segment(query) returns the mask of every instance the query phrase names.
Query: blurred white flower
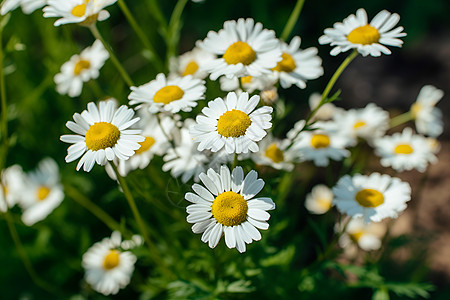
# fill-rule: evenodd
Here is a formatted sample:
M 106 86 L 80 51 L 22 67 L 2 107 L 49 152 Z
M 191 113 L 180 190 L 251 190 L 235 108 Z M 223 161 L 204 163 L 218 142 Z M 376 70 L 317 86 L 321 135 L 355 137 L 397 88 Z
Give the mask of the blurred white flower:
M 269 133 L 259 144 L 259 151 L 251 154 L 251 158 L 256 164 L 261 165 L 265 165 L 270 166 L 278 170 L 292 171 L 294 167 L 294 162 L 295 156 L 292 150 L 287 148 L 290 144 L 290 140 L 280 140 L 276 139 Z
M 46 4 L 47 0 L 5 0 L 2 5 L 1 8 L 1 15 L 4 15 L 9 12 L 13 10 L 14 10 L 20 6 L 25 14 L 30 14 L 36 10 L 42 7 Z
M 21 199 L 24 190 L 29 189 L 26 185 L 25 178 L 22 168 L 18 165 L 14 165 L 9 167 L 2 171 L 1 176 L 1 186 L 4 191 L 0 191 L 0 212 L 5 212 L 9 208 L 14 206 Z
M 313 214 L 323 214 L 329 211 L 333 204 L 332 205 L 333 198 L 333 194 L 332 190 L 323 184 L 318 184 L 312 188 L 311 193 L 307 194 L 305 202 L 305 206 L 308 211 Z
M 205 66 L 214 59 L 217 57 L 215 55 L 202 49 L 196 46 L 195 48 L 177 57 L 171 58 L 169 65 L 170 74 L 179 77 L 183 77 L 191 74 L 194 78 L 205 79 L 209 73 L 205 70 Z
M 430 85 L 425 85 L 420 91 L 416 101 L 411 107 L 411 112 L 415 121 L 417 131 L 421 134 L 427 135 L 431 137 L 437 137 L 443 132 L 443 128 L 442 111 L 435 106 L 441 99 L 444 95 L 443 91 L 434 87 Z

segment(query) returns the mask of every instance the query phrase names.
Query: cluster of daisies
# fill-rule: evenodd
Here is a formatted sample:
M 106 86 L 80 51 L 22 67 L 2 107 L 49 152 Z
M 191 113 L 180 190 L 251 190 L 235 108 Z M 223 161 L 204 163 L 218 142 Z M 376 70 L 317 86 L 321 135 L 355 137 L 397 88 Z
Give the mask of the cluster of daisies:
M 114 99 L 88 103 L 86 110 L 73 114 L 73 120 L 65 124 L 74 134 L 61 135 L 61 141 L 70 144 L 66 158 L 67 163 L 78 160 L 76 168 L 89 172 L 96 164 L 104 166 L 113 179 L 149 165 L 155 155 L 163 158 L 162 170 L 186 182 L 193 179 L 192 191 L 184 195 L 187 202 L 187 222 L 192 224 L 192 231 L 201 235 L 201 240 L 212 248 L 217 246 L 222 236 L 227 247 L 244 253 L 248 244 L 261 239 L 260 230 L 268 230 L 269 211 L 276 208 L 272 199 L 258 196 L 265 184 L 254 169 L 245 174 L 241 165 L 266 165 L 277 170 L 292 171 L 296 164 L 310 162 L 318 167 L 327 167 L 332 162 L 349 158 L 352 150 L 363 142 L 373 148 L 382 165 L 400 172 L 414 169 L 423 172 L 428 165 L 435 162 L 439 146 L 435 138 L 442 133 L 442 113 L 434 106 L 443 96 L 442 91 L 432 86 L 423 87 L 409 113 L 416 124 L 417 134 L 410 128 L 387 136 L 391 121 L 388 113 L 374 104 L 345 111 L 313 93 L 309 102 L 314 115 L 314 124 L 304 120 L 298 121 L 282 140 L 271 134 L 273 105 L 278 99 L 278 89 L 294 86 L 304 89 L 308 80 L 318 79 L 324 72 L 317 48 L 300 49 L 301 39 L 297 36 L 287 43 L 277 38 L 274 31 L 263 28 L 262 24 L 249 18 L 225 22 L 223 28 L 217 32 L 212 31 L 190 51 L 170 60 L 170 74 L 159 74 L 144 85 L 131 87 L 128 97 L 130 108 Z M 369 175 L 344 175 L 331 189 L 324 185 L 315 186 L 305 200 L 305 207 L 314 214 L 326 213 L 334 205 L 341 212 L 352 218 L 348 226 L 336 230 L 346 230 L 339 243 L 343 245 L 353 242 L 366 250 L 379 249 L 382 230 L 367 227 L 386 218 L 397 218 L 412 196 L 409 184 L 391 176 L 373 173 Z M 377 14 L 369 24 L 365 9 L 360 10 L 326 30 L 319 43 L 332 45 L 331 56 L 353 49 L 363 56 L 378 56 L 392 53 L 388 46 L 402 46 L 403 27 L 396 27 L 400 17 L 384 10 Z M 111 238 L 107 238 L 91 247 L 83 258 L 87 281 L 98 291 L 107 295 L 116 293 L 130 281 L 136 258 L 129 250 L 131 241 L 123 241 L 115 232 Z M 100 41 L 95 41 L 93 45 L 65 62 L 54 79 L 59 93 L 77 97 L 81 94 L 83 82 L 99 77 L 99 71 L 108 58 L 108 53 Z M 35 8 L 44 6 L 44 17 L 59 17 L 54 26 L 69 23 L 77 23 L 88 26 L 108 18 L 109 13 L 103 9 L 117 0 L 48 0 L 34 2 Z M 205 100 L 206 80 L 218 81 L 224 96 Z M 7 1 L 2 7 L 2 14 L 20 5 L 28 8 L 26 0 Z M 42 192 L 37 184 L 34 202 L 51 195 L 49 187 Z M 195 118 L 183 117 L 198 105 L 202 110 Z M 3 172 L 4 182 L 9 183 L 8 174 L 18 168 Z M 64 197 L 60 188 L 58 196 Z

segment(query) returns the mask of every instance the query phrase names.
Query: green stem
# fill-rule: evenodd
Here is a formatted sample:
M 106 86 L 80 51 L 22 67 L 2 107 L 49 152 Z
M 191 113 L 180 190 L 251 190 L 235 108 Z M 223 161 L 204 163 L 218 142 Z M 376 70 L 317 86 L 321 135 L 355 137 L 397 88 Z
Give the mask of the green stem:
M 147 2 L 149 7 L 149 11 L 152 13 L 159 24 L 164 34 L 166 33 L 167 29 L 167 22 L 160 8 L 157 0 L 150 0 Z
M 323 254 L 318 257 L 318 262 L 320 262 L 326 260 L 333 251 L 337 243 L 340 238 L 345 232 L 348 225 L 352 218 L 350 217 L 349 216 L 347 220 L 346 220 L 342 229 L 333 239 L 323 253 Z
M 178 45 L 180 31 L 181 29 L 180 21 L 182 13 L 188 0 L 178 0 L 178 1 L 173 11 L 169 22 L 167 35 L 166 38 L 166 42 L 168 47 L 167 54 L 167 59 L 170 60 L 170 58 L 175 56 Z
M 92 33 L 95 38 L 101 41 L 105 48 L 108 52 L 110 56 L 111 60 L 122 77 L 125 82 L 128 86 L 129 87 L 134 86 L 134 84 L 132 80 L 126 71 L 123 67 L 110 46 L 106 42 L 100 33 L 98 29 L 94 23 L 93 25 L 89 26 L 90 29 Z
M 328 96 L 335 83 L 345 69 L 353 60 L 358 54 L 357 50 L 355 49 L 341 64 L 335 72 L 328 83 L 323 93 L 322 92 L 322 97 L 320 102 L 317 106 L 309 115 L 306 120 L 306 126 L 309 125 L 309 122 L 320 108 L 321 106 L 325 104 Z
M 413 115 L 411 111 L 408 111 L 408 112 L 401 114 L 391 119 L 389 124 L 391 129 L 392 128 L 393 128 L 400 125 L 405 123 L 414 119 Z
M 234 158 L 232 168 L 231 172 L 238 164 L 238 154 L 236 153 L 234 153 Z
M 98 206 L 83 195 L 76 189 L 71 186 L 64 186 L 65 193 L 79 204 L 88 210 L 108 227 L 112 230 L 116 230 L 122 233 L 122 235 L 126 235 L 126 233 L 122 232 L 120 224 L 117 222 L 108 214 Z
M 281 35 L 280 39 L 284 41 L 288 38 L 292 31 L 299 17 L 301 11 L 303 7 L 305 0 L 298 0 L 289 18 Z
M 156 52 L 156 51 L 143 31 L 133 16 L 133 15 L 130 11 L 124 0 L 119 0 L 118 3 L 119 6 L 126 18 L 129 23 L 133 29 L 143 45 L 145 46 L 150 53 L 150 59 L 155 66 L 158 70 L 162 70 L 163 68 L 161 61 L 161 60 Z

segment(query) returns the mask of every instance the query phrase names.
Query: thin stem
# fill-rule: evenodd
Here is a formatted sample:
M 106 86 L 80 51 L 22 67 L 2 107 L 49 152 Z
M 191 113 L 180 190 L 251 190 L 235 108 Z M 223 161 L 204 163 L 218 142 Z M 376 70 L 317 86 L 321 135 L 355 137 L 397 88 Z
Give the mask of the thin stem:
M 168 61 L 171 57 L 175 56 L 177 47 L 178 47 L 179 35 L 181 27 L 180 23 L 181 16 L 185 6 L 189 0 L 178 0 L 178 1 L 173 11 L 169 22 L 167 35 L 166 37 L 166 41 L 168 48 L 167 53 L 167 57 Z
M 280 39 L 284 41 L 288 38 L 292 31 L 299 17 L 301 11 L 303 7 L 305 0 L 298 0 L 289 18 L 281 35 Z
M 306 124 L 309 125 L 309 122 L 320 108 L 321 106 L 325 104 L 328 96 L 335 83 L 345 69 L 353 60 L 358 54 L 357 50 L 355 49 L 341 64 L 335 72 L 328 83 L 323 93 L 322 92 L 322 97 L 320 102 L 317 106 L 309 115 L 306 120 Z
M 67 195 L 89 211 L 101 221 L 108 227 L 112 230 L 120 231 L 123 235 L 127 235 L 123 232 L 122 232 L 120 224 L 117 222 L 108 214 L 98 206 L 83 195 L 76 189 L 71 186 L 66 185 L 64 188 L 65 192 Z
M 395 117 L 391 119 L 389 124 L 391 129 L 392 128 L 393 128 L 400 125 L 405 123 L 414 119 L 414 117 L 411 111 L 409 111 Z
M 149 10 L 154 16 L 157 21 L 162 28 L 162 30 L 165 34 L 167 30 L 167 22 L 160 8 L 157 0 L 150 0 L 147 2 L 150 9 Z
M 151 54 L 150 59 L 155 66 L 158 70 L 162 70 L 163 68 L 161 61 L 156 51 L 143 31 L 130 11 L 124 0 L 119 0 L 118 3 L 119 6 L 126 18 L 129 23 L 133 29 L 143 45 L 145 46 L 150 53 Z
M 6 90 L 4 74 L 3 69 L 3 61 L 4 57 L 3 48 L 2 38 L 3 32 L 3 28 L 0 28 L 0 86 L 1 108 L 2 112 L 1 113 L 1 122 L 2 144 L 2 148 L 0 160 L 0 172 L 4 167 L 6 162 L 6 158 L 9 146 L 8 137 L 8 118 L 7 107 Z
M 123 67 L 110 46 L 106 42 L 98 30 L 98 29 L 94 23 L 93 25 L 89 26 L 90 29 L 92 33 L 95 38 L 101 41 L 105 48 L 108 52 L 110 56 L 111 60 L 122 77 L 125 82 L 128 86 L 129 87 L 134 86 L 134 84 L 132 80 L 126 71 Z
M 234 153 L 234 158 L 232 167 L 232 171 L 238 164 L 238 154 L 236 153 Z

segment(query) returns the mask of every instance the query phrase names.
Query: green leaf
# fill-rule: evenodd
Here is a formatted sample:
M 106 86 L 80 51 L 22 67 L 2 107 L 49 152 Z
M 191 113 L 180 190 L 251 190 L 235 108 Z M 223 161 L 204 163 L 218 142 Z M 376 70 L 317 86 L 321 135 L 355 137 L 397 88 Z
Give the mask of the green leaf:
M 425 298 L 429 298 L 430 296 L 429 292 L 434 290 L 434 286 L 430 284 L 426 283 L 388 283 L 384 286 L 388 289 L 394 293 L 399 296 L 405 296 L 410 298 L 414 298 L 419 296 Z
M 387 289 L 383 287 L 375 291 L 375 292 L 372 297 L 372 300 L 388 300 L 390 299 L 389 294 Z
M 290 264 L 294 256 L 295 252 L 295 247 L 294 245 L 290 245 L 289 247 L 285 249 L 280 251 L 274 255 L 273 255 L 262 260 L 261 261 L 261 266 L 265 267 L 274 266 L 279 266 L 286 265 Z

